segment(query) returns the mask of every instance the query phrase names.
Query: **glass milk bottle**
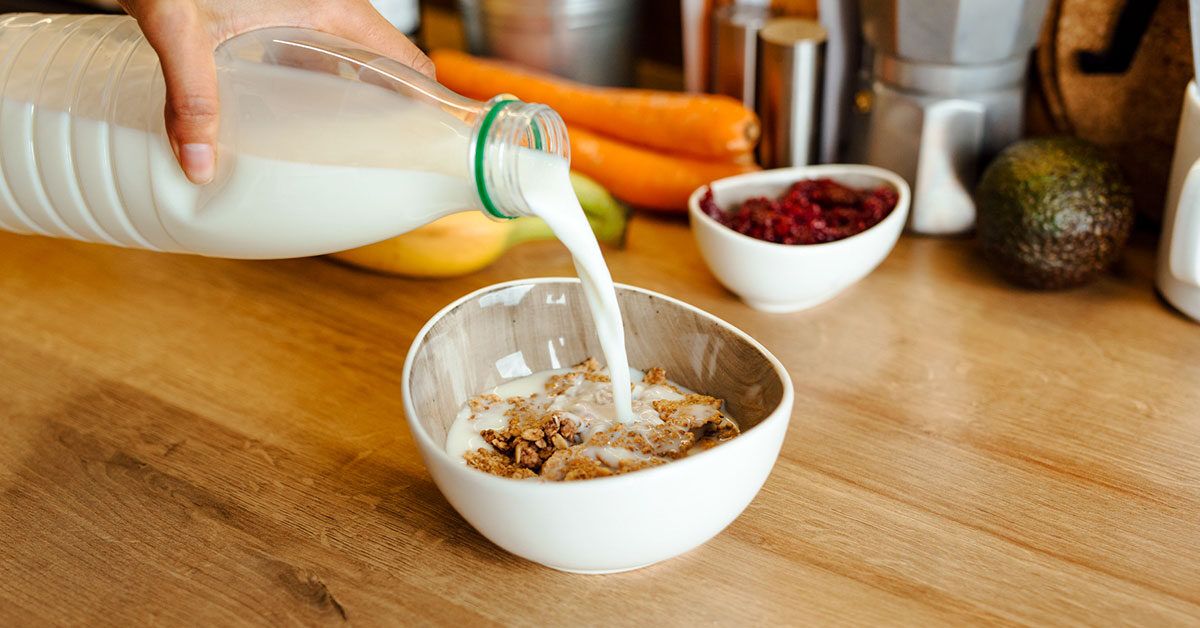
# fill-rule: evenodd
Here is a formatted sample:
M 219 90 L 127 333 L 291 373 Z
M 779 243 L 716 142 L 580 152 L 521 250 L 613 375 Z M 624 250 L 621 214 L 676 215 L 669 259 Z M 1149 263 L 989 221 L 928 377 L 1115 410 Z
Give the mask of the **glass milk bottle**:
M 17 14 L 0 16 L 0 229 L 148 249 L 237 258 L 283 258 L 335 252 L 386 239 L 457 211 L 484 211 L 500 219 L 530 214 L 530 209 L 519 188 L 518 155 L 534 150 L 568 160 L 568 142 L 562 118 L 545 106 L 498 99 L 485 103 L 463 98 L 407 67 L 330 35 L 297 28 L 262 29 L 233 38 L 216 50 L 221 110 L 216 176 L 204 186 L 190 184 L 176 162 L 164 130 L 165 89 L 158 60 L 131 17 Z

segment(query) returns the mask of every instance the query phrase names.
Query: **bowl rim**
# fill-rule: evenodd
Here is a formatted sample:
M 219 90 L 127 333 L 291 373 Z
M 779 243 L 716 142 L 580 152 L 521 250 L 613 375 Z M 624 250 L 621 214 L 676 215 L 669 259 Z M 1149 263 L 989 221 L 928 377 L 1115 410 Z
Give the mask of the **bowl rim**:
M 745 340 L 767 360 L 781 381 L 783 389 L 779 403 L 757 424 L 732 440 L 700 453 L 662 465 L 625 474 L 574 482 L 546 482 L 503 478 L 470 467 L 455 460 L 445 451 L 445 447 L 435 442 L 418 419 L 409 394 L 409 384 L 417 351 L 434 325 L 455 309 L 487 293 L 520 285 L 560 283 L 581 283 L 577 277 L 538 277 L 506 281 L 482 287 L 456 299 L 433 315 L 418 332 L 408 350 L 402 371 L 401 390 L 405 419 L 414 438 L 453 467 L 472 473 L 476 479 L 499 489 L 506 487 L 535 486 L 537 490 L 568 491 L 591 490 L 586 487 L 610 487 L 623 483 L 643 481 L 669 473 L 685 473 L 696 465 L 715 456 L 752 446 L 752 442 L 761 439 L 753 434 L 766 434 L 766 425 L 782 422 L 786 425 L 790 420 L 794 403 L 793 385 L 788 371 L 778 359 L 760 343 L 741 329 L 716 316 L 688 303 L 661 293 L 622 283 L 614 283 L 616 287 L 644 294 L 676 304 L 708 319 Z
M 823 248 L 827 250 L 852 241 L 887 224 L 898 221 L 906 222 L 911 202 L 911 189 L 906 180 L 895 172 L 880 167 L 861 164 L 820 164 L 770 169 L 740 174 L 715 180 L 694 190 L 688 201 L 689 214 L 694 222 L 698 220 L 706 226 L 731 235 L 737 240 L 750 242 L 777 250 L 810 250 Z M 781 176 L 784 172 L 798 175 L 796 181 L 812 179 L 839 174 L 861 174 L 875 177 L 891 185 L 898 193 L 897 204 L 891 213 L 881 221 L 858 233 L 835 241 L 810 244 L 787 244 L 764 241 L 741 233 L 715 220 L 700 209 L 699 202 L 704 192 L 719 184 L 735 185 L 750 182 L 768 175 Z

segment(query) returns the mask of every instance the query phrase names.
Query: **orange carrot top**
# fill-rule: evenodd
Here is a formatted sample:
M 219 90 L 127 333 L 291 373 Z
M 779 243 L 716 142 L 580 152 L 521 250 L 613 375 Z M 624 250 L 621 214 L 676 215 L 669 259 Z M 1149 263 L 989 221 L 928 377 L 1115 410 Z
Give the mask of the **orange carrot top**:
M 637 89 L 594 87 L 536 72 L 498 61 L 481 59 L 458 51 L 438 50 L 432 54 L 438 80 L 451 89 L 472 98 L 486 99 L 500 93 L 509 93 L 525 101 L 545 104 L 556 110 L 568 122 L 631 143 L 667 152 L 710 160 L 732 160 L 754 148 L 760 134 L 757 117 L 734 99 L 723 96 Z
M 686 211 L 688 198 L 694 190 L 718 179 L 758 169 L 752 164 L 706 161 L 684 156 L 663 154 L 647 149 L 633 146 L 595 134 L 576 126 L 569 129 L 572 151 L 572 168 L 596 180 L 618 198 L 641 208 L 663 211 Z

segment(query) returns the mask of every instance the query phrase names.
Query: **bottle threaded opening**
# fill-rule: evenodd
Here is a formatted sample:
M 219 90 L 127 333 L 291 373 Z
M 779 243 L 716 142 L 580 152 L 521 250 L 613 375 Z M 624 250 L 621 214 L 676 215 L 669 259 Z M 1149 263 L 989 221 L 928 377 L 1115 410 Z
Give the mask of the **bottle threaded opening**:
M 569 142 L 565 124 L 558 114 L 545 105 L 526 103 L 510 98 L 499 97 L 490 101 L 490 107 L 476 127 L 471 160 L 471 169 L 480 203 L 488 214 L 500 220 L 532 215 L 532 211 L 520 187 L 519 155 L 522 151 L 533 150 L 556 155 L 568 161 L 570 157 Z

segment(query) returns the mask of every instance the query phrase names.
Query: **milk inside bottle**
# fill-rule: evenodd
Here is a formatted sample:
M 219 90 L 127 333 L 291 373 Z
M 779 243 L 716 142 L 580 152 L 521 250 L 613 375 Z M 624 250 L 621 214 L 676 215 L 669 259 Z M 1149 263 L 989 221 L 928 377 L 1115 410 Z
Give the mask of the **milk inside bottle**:
M 284 258 L 329 253 L 384 240 L 457 211 L 485 211 L 499 219 L 528 215 L 542 216 L 574 255 L 613 379 L 617 408 L 628 408 L 630 387 L 620 315 L 610 275 L 569 183 L 569 146 L 562 118 L 545 106 L 498 98 L 485 103 L 461 97 L 407 67 L 320 32 L 289 28 L 259 30 L 235 37 L 216 50 L 222 116 L 216 175 L 210 185 L 192 185 L 177 165 L 163 126 L 165 90 L 158 59 L 130 17 L 15 14 L 0 16 L 0 230 L 158 250 L 237 258 Z
M 498 216 L 520 215 L 519 191 L 508 182 L 520 169 L 515 153 L 535 135 L 542 145 L 529 148 L 567 159 L 569 153 L 561 120 L 547 107 L 517 102 L 478 102 L 458 96 L 403 65 L 359 49 L 336 37 L 301 29 L 268 29 L 244 34 L 222 45 L 216 53 L 222 112 L 217 174 L 211 185 L 191 186 L 175 163 L 164 129 L 165 90 L 158 59 L 131 18 L 108 16 L 53 16 L 20 14 L 0 17 L 0 228 L 146 248 L 240 258 L 280 258 L 325 253 L 377 241 L 457 211 L 490 210 Z M 485 188 L 491 177 L 505 185 Z

